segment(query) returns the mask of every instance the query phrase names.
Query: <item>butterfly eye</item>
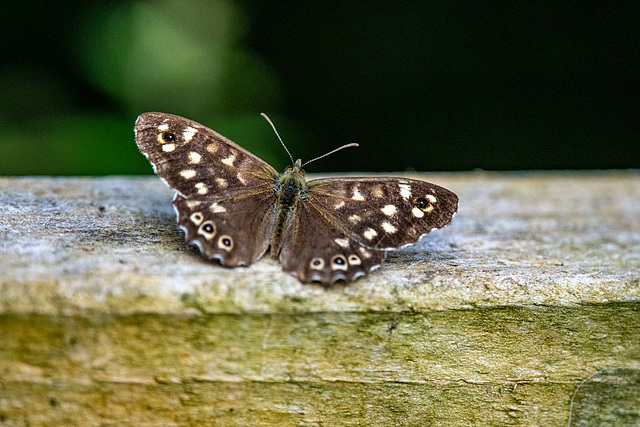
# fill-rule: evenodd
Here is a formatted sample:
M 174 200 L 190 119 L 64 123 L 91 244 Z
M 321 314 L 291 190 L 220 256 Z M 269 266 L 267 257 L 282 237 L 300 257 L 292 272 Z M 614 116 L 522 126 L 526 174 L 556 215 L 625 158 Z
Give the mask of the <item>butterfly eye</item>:
M 176 139 L 176 135 L 170 132 L 164 132 L 162 135 L 162 137 L 165 142 L 174 142 Z
M 298 171 L 301 176 L 305 176 L 305 171 L 301 169 L 298 170 Z

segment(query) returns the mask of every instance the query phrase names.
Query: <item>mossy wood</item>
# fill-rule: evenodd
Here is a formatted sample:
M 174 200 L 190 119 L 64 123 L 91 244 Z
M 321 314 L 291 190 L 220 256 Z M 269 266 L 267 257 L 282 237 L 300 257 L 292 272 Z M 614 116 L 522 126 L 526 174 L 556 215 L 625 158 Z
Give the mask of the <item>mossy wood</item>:
M 0 178 L 0 425 L 104 424 L 253 425 L 471 425 L 567 425 L 571 411 L 571 425 L 637 425 L 640 421 L 640 172 L 626 172 L 477 173 L 413 175 L 454 190 L 460 196 L 460 210 L 450 227 L 436 231 L 416 245 L 391 254 L 382 268 L 350 285 L 330 288 L 303 284 L 282 272 L 276 260 L 267 258 L 248 268 L 227 269 L 201 259 L 196 249 L 187 246 L 175 224 L 170 192 L 157 178 Z

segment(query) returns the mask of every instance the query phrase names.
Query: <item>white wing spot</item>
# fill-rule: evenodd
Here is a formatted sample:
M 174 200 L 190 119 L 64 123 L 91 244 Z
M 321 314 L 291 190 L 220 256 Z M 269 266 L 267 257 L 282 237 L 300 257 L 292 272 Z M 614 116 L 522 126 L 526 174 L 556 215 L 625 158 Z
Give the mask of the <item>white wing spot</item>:
M 204 195 L 208 193 L 208 187 L 202 182 L 198 182 L 200 183 L 195 184 L 195 188 L 197 189 L 197 193 L 201 195 Z
M 357 215 L 358 214 L 354 214 L 350 216 L 349 215 L 348 219 L 350 222 L 355 224 L 362 220 L 361 216 Z
M 434 203 L 438 202 L 437 201 L 437 198 L 434 196 L 430 194 L 427 194 L 426 197 L 429 201 L 429 202 Z
M 406 184 L 399 184 L 400 189 L 400 193 L 403 198 L 407 200 L 411 197 L 411 189 L 410 185 Z
M 227 211 L 225 208 L 216 202 L 214 202 L 214 203 L 210 205 L 209 210 L 213 213 L 222 213 Z
M 181 176 L 185 179 L 191 179 L 195 177 L 196 175 L 196 171 L 194 170 L 183 170 L 180 172 L 180 176 Z
M 192 210 L 200 206 L 203 202 L 199 201 L 195 201 L 187 200 L 186 203 L 187 207 Z
M 350 247 L 349 246 L 349 242 L 347 239 L 341 238 L 337 238 L 333 240 L 335 241 L 335 243 L 344 248 Z
M 212 144 L 207 145 L 207 147 L 206 148 L 209 153 L 214 154 L 216 151 L 217 153 L 218 147 L 216 146 L 217 145 L 212 143 Z
M 186 128 L 183 133 L 183 136 L 186 142 L 189 142 L 198 131 L 198 130 L 190 126 Z
M 171 143 L 172 144 L 166 144 L 162 145 L 162 150 L 165 152 L 170 152 L 174 151 L 176 147 L 175 144 Z
M 219 178 L 215 178 L 215 180 L 217 184 L 221 189 L 225 189 L 228 187 L 228 183 L 226 179 L 218 177 Z
M 334 205 L 334 209 L 339 209 L 343 207 L 344 205 L 345 207 L 345 203 L 344 201 L 340 201 L 340 202 Z
M 163 132 L 169 129 L 169 125 L 167 123 L 163 123 L 158 126 L 158 130 Z
M 235 154 L 231 154 L 229 157 L 222 159 L 221 158 L 221 162 L 229 166 L 233 166 L 233 162 L 235 161 Z
M 199 164 L 201 161 L 201 155 L 198 153 L 194 151 L 192 151 L 188 153 L 190 163 L 195 164 Z
M 396 214 L 397 210 L 397 208 L 393 205 L 389 205 L 391 204 L 384 206 L 381 210 L 385 215 L 390 217 Z
M 242 175 L 245 175 L 239 172 L 236 175 L 236 177 L 240 182 L 242 185 L 246 185 L 246 178 Z
M 387 221 L 384 221 L 381 225 L 386 232 L 392 234 L 396 232 L 397 230 L 397 228 Z
M 368 240 L 371 240 L 379 234 L 374 230 L 375 229 L 369 228 L 363 233 L 364 237 Z
M 412 212 L 413 215 L 418 218 L 422 218 L 424 216 L 424 212 L 420 209 L 416 207 L 414 207 L 411 212 Z
M 359 250 L 363 257 L 367 259 L 371 257 L 372 255 L 371 253 L 364 248 L 363 247 L 359 247 Z
M 364 201 L 365 199 L 360 192 L 359 192 L 357 187 L 353 189 L 353 193 L 352 200 L 360 201 Z

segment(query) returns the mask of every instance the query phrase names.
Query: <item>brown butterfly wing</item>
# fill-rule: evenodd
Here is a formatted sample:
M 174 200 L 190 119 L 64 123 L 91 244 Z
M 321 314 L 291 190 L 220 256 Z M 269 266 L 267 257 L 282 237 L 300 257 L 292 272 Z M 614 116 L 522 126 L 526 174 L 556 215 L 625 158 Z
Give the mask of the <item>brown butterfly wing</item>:
M 151 162 L 157 175 L 178 192 L 173 203 L 177 213 L 179 226 L 184 230 L 188 241 L 199 247 L 205 257 L 218 260 L 226 266 L 248 265 L 260 258 L 267 250 L 275 219 L 276 198 L 272 191 L 273 180 L 279 175 L 270 165 L 218 133 L 196 122 L 174 115 L 153 112 L 141 114 L 135 124 L 136 142 L 140 150 Z
M 395 249 L 414 243 L 434 229 L 439 229 L 450 223 L 458 207 L 458 197 L 451 191 L 431 183 L 423 181 L 403 178 L 381 177 L 366 177 L 362 178 L 334 178 L 313 180 L 309 182 L 311 195 L 308 203 L 329 216 L 339 229 L 351 239 L 370 249 Z
M 310 203 L 301 202 L 298 207 L 285 236 L 280 254 L 280 259 L 283 269 L 304 282 L 315 281 L 328 285 L 338 280 L 344 280 L 350 282 L 380 266 L 386 255 L 384 250 L 375 250 L 366 248 L 347 236 L 333 221 L 332 217 L 324 210 Z
M 279 175 L 270 165 L 248 151 L 216 132 L 198 123 L 179 116 L 163 113 L 149 112 L 139 116 L 135 125 L 136 142 L 140 150 L 152 164 L 157 175 L 184 197 L 199 197 L 216 196 L 239 189 L 248 188 L 252 191 L 270 188 L 274 178 Z

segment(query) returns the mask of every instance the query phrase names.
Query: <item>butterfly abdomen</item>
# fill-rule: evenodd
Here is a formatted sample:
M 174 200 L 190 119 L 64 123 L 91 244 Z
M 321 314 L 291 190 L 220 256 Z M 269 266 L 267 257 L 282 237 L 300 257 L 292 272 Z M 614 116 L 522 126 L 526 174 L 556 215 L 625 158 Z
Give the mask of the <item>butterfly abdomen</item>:
M 287 171 L 278 177 L 275 181 L 275 191 L 277 198 L 277 219 L 271 239 L 271 255 L 277 256 L 281 248 L 285 233 L 294 215 L 299 201 L 305 198 L 305 195 L 308 191 L 308 187 L 304 179 L 300 173 L 296 171 Z

